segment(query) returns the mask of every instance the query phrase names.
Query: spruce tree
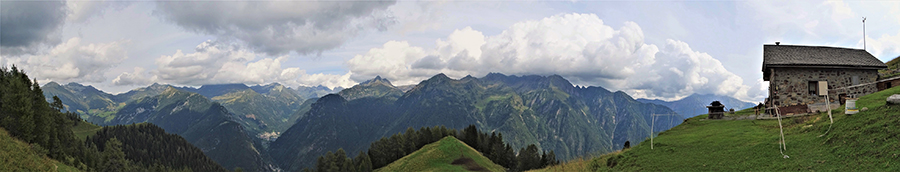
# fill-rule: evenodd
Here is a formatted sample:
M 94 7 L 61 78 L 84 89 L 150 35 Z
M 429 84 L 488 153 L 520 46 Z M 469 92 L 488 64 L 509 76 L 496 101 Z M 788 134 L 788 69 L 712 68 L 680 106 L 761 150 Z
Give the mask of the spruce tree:
M 129 171 L 128 169 L 129 165 L 128 160 L 125 159 L 125 154 L 122 148 L 122 142 L 115 138 L 113 138 L 105 142 L 103 154 L 102 152 L 103 160 L 102 171 L 108 172 Z

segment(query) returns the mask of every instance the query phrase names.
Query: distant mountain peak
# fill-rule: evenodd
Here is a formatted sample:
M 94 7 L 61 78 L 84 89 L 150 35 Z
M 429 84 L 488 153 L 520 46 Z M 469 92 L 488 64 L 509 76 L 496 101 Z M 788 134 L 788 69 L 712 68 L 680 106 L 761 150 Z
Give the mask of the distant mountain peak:
M 65 85 L 70 86 L 78 86 L 83 87 L 84 85 L 74 82 L 69 82 L 69 83 Z
M 463 78 L 459 80 L 473 80 L 478 79 L 470 75 L 467 75 Z
M 52 86 L 55 87 L 61 86 L 56 82 L 53 81 L 49 82 L 42 87 Z
M 427 80 L 443 81 L 448 80 L 453 80 L 447 76 L 443 73 L 439 73 L 432 77 Z
M 373 85 L 378 84 L 382 84 L 387 86 L 394 87 L 390 81 L 379 76 L 376 76 L 376 77 L 370 80 L 368 80 L 359 84 L 360 85 L 370 86 Z
M 317 100 L 317 103 L 345 103 L 347 100 L 338 94 L 328 94 L 322 97 Z
M 488 74 L 484 77 L 486 78 L 495 77 L 505 77 L 507 76 L 501 73 L 495 73 L 493 72 Z
M 172 86 L 166 86 L 166 89 L 160 94 L 172 94 L 176 92 L 177 92 L 181 91 Z
M 226 84 L 211 84 L 203 85 L 199 88 L 203 89 L 201 88 L 205 87 L 209 88 L 212 87 L 244 87 L 249 88 L 246 84 L 240 83 L 230 83 Z
M 81 92 L 85 91 L 96 92 L 103 92 L 90 85 L 83 85 L 75 82 L 71 82 L 65 85 L 66 89 L 69 89 L 75 91 Z

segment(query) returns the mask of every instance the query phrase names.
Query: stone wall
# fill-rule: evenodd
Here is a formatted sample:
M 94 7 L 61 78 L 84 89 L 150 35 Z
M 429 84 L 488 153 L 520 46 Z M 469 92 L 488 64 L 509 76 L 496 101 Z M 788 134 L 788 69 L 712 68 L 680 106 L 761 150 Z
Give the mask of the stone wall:
M 809 94 L 809 81 L 828 81 L 829 95 L 829 99 L 833 102 L 839 99 L 839 95 L 845 95 L 849 97 L 858 97 L 877 92 L 877 87 L 875 83 L 878 77 L 877 70 L 841 69 L 797 68 L 775 68 L 774 78 L 770 78 L 770 86 L 769 95 L 776 105 L 780 107 L 785 106 L 802 105 L 825 102 L 824 97 L 813 94 Z M 853 76 L 858 76 L 859 80 L 859 85 L 853 85 L 852 80 Z
M 898 86 L 900 86 L 900 78 L 894 77 L 896 78 L 891 78 L 884 80 L 886 81 L 880 82 L 878 84 L 878 89 L 879 91 L 887 89 Z

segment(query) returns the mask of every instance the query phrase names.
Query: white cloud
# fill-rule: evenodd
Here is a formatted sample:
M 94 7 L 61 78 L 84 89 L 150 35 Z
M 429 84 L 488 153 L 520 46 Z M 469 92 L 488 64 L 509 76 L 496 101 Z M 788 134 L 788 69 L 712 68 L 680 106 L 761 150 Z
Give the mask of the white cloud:
M 307 74 L 305 70 L 297 68 L 283 68 L 282 63 L 287 60 L 287 55 L 274 58 L 261 54 L 252 52 L 242 47 L 236 45 L 212 41 L 206 41 L 197 46 L 195 53 L 186 54 L 179 50 L 172 55 L 162 56 L 156 60 L 158 67 L 155 71 L 132 76 L 142 72 L 137 70 L 133 73 L 125 73 L 119 76 L 119 82 L 123 84 L 140 84 L 140 82 L 131 82 L 131 78 L 156 82 L 172 83 L 182 85 L 222 84 L 227 83 L 264 84 L 276 82 L 290 86 L 307 85 L 323 85 L 329 87 L 349 87 L 356 83 L 349 80 L 349 74 L 342 75 L 324 74 Z
M 150 78 L 146 77 L 144 73 L 146 70 L 143 68 L 139 67 L 135 67 L 133 71 L 134 72 L 124 72 L 111 81 L 115 85 L 121 85 L 125 86 L 130 85 L 141 85 L 141 86 L 150 84 L 151 83 L 155 82 L 156 78 Z
M 364 31 L 375 30 L 384 30 L 395 22 L 391 14 L 385 12 L 386 8 L 394 4 L 394 1 L 219 1 L 211 2 L 158 1 L 157 5 L 159 14 L 164 18 L 190 31 L 219 36 L 221 40 L 228 39 L 239 40 L 253 50 L 266 53 L 270 55 L 281 55 L 292 51 L 301 54 L 312 54 L 336 48 L 346 41 Z
M 123 46 L 129 44 L 128 40 L 117 41 L 109 43 L 99 44 L 90 44 L 84 45 L 79 37 L 74 37 L 56 46 L 46 53 L 37 55 L 25 55 L 14 57 L 8 57 L 8 63 L 16 64 L 21 68 L 27 71 L 35 77 L 41 79 L 47 79 L 59 82 L 103 82 L 107 79 L 104 75 L 106 71 L 128 58 L 127 53 Z
M 480 32 L 468 27 L 453 32 L 445 40 L 437 39 L 435 48 L 429 49 L 412 46 L 406 42 L 391 41 L 378 48 L 374 48 L 349 60 L 346 64 L 352 73 L 351 80 L 362 81 L 378 75 L 389 79 L 397 85 L 414 84 L 435 74 L 442 73 L 458 78 L 467 75 L 482 76 L 490 72 L 498 72 L 517 75 L 535 74 L 542 75 L 560 74 L 577 85 L 599 85 L 615 90 L 624 90 L 636 97 L 671 99 L 695 93 L 727 95 L 745 99 L 758 98 L 761 91 L 756 91 L 744 84 L 742 79 L 724 68 L 720 62 L 708 54 L 692 50 L 685 42 L 669 40 L 661 51 L 656 45 L 644 43 L 643 32 L 637 23 L 627 22 L 617 29 L 604 24 L 595 14 L 565 14 L 548 17 L 540 20 L 519 22 L 495 36 L 485 36 Z
M 648 97 L 654 97 L 669 98 L 685 96 L 694 93 L 725 95 L 734 96 L 740 98 L 748 98 L 748 92 L 751 86 L 743 85 L 743 79 L 724 68 L 720 61 L 705 53 L 693 51 L 686 42 L 671 40 L 667 40 L 666 45 L 655 58 L 657 62 L 642 69 L 643 72 L 637 74 L 629 78 L 627 88 L 633 89 L 632 92 L 639 92 Z M 664 70 L 668 68 L 675 68 L 679 71 Z
M 865 43 L 868 51 L 875 56 L 886 60 L 890 60 L 899 56 L 900 56 L 900 31 L 899 29 L 897 35 L 892 35 L 884 34 L 877 38 L 873 38 L 868 36 L 867 35 Z M 861 40 L 858 44 L 858 46 L 862 47 L 863 42 Z

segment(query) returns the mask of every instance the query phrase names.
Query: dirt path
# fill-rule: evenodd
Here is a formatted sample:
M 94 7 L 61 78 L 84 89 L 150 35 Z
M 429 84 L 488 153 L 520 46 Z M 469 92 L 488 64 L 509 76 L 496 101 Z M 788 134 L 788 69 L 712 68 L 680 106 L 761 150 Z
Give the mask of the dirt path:
M 461 157 L 450 163 L 453 165 L 458 165 L 469 171 L 489 172 L 489 170 L 477 164 L 473 159 L 466 157 L 461 156 Z

